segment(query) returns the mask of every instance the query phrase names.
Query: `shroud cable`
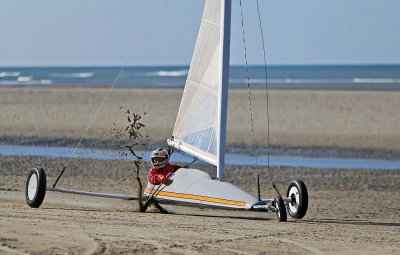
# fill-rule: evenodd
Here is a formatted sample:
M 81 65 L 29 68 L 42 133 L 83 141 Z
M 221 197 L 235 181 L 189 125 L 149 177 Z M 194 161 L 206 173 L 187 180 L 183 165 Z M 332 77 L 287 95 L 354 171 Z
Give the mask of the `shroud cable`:
M 53 185 L 53 189 L 56 186 L 59 180 L 65 171 L 72 158 L 75 154 L 82 141 L 91 127 L 98 114 L 107 100 L 111 92 L 116 85 L 121 75 L 131 60 L 139 45 L 140 45 L 154 20 L 159 12 L 160 8 L 164 1 L 165 0 L 160 0 L 159 4 L 158 5 L 155 10 L 146 23 L 146 24 L 143 30 L 140 35 L 138 40 L 129 55 L 125 63 L 116 77 L 112 85 L 108 90 L 100 105 L 88 125 L 78 143 L 72 152 L 63 168 L 60 173 L 58 177 Z

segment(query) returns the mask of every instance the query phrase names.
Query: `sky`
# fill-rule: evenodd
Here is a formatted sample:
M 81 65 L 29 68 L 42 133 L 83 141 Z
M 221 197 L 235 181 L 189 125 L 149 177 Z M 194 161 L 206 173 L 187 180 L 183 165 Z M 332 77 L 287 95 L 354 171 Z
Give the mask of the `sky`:
M 132 58 L 127 65 L 189 65 L 197 36 L 205 0 L 164 0 L 159 12 L 142 41 L 138 43 L 141 33 L 161 0 L 34 0 L 0 0 L 0 66 L 93 66 L 124 65 L 132 52 Z M 267 55 L 267 64 L 272 65 L 367 64 L 400 64 L 400 0 L 259 0 Z M 256 0 L 242 0 L 248 58 L 250 64 L 263 64 L 262 46 L 256 6 Z M 236 65 L 244 64 L 244 59 L 239 0 L 232 0 L 231 64 Z

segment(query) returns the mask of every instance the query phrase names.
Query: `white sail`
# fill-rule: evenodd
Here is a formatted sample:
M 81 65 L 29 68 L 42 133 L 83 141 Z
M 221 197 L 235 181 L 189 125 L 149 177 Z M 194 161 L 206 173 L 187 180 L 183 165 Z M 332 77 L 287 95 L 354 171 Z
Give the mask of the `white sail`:
M 199 158 L 218 167 L 223 167 L 225 143 L 227 82 L 228 77 L 229 57 L 230 17 L 230 1 L 222 0 L 207 0 L 206 2 L 198 37 L 184 90 L 182 99 L 177 118 L 173 132 L 173 140 L 169 140 L 169 144 L 176 148 Z M 227 42 L 223 48 L 224 37 L 226 37 Z M 229 12 L 224 14 L 227 7 Z M 224 82 L 225 88 L 221 88 Z M 226 14 L 229 20 L 226 21 Z

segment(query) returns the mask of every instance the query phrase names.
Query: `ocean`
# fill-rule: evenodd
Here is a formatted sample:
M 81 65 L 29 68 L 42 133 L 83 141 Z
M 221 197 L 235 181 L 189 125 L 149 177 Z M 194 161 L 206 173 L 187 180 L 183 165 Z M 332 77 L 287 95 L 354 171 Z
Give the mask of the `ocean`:
M 338 65 L 334 66 L 267 66 L 268 87 L 276 89 L 346 89 L 385 90 L 400 90 L 400 65 Z M 52 86 L 111 86 L 122 67 L 0 67 L 0 86 L 35 86 L 39 85 Z M 132 87 L 138 86 L 145 87 L 183 87 L 188 73 L 188 66 L 155 66 L 151 67 L 126 67 L 117 82 L 117 86 Z M 246 87 L 248 83 L 245 66 L 230 66 L 230 87 Z M 249 66 L 250 86 L 254 88 L 265 88 L 265 75 L 264 66 Z

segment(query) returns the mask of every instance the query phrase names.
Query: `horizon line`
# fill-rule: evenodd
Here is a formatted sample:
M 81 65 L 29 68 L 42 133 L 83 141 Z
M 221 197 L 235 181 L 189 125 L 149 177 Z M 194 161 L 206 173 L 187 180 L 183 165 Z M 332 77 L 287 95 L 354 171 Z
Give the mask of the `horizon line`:
M 400 66 L 400 63 L 374 63 L 376 64 L 370 63 L 347 63 L 343 64 L 267 64 L 267 67 L 346 67 L 363 66 L 367 67 L 388 66 Z M 0 68 L 122 68 L 123 65 L 11 65 L 9 66 L 0 66 Z M 176 67 L 189 68 L 191 65 L 176 64 L 178 65 L 160 65 L 162 64 L 148 65 L 129 65 L 124 68 L 130 68 L 153 67 Z M 245 66 L 245 64 L 233 64 L 229 67 L 240 67 Z M 264 66 L 264 64 L 251 64 L 247 66 L 253 67 Z

